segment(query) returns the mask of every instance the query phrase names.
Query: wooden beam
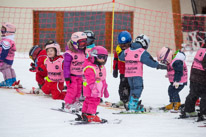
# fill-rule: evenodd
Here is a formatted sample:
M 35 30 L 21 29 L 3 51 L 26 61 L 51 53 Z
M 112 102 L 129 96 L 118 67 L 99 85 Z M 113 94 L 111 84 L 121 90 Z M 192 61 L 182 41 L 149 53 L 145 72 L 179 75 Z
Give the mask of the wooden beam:
M 61 51 L 64 51 L 65 50 L 64 46 L 65 48 L 64 41 L 64 12 L 57 11 L 56 14 L 56 41 L 60 44 L 61 48 Z
M 39 45 L 39 11 L 33 11 L 33 45 Z
M 174 27 L 174 31 L 175 39 L 176 49 L 181 49 L 181 45 L 183 42 L 182 26 L 181 17 L 181 11 L 180 4 L 180 0 L 171 0 L 172 4 L 173 18 Z

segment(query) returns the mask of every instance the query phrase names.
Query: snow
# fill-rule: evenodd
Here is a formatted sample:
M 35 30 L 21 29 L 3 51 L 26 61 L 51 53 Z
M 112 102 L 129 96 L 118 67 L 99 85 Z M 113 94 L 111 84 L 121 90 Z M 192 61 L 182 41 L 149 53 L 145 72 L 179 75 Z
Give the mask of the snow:
M 108 137 L 113 136 L 120 137 L 124 137 L 132 135 L 136 136 L 145 137 L 201 137 L 205 136 L 206 132 L 205 128 L 198 127 L 198 125 L 202 125 L 202 123 L 197 123 L 192 120 L 184 120 L 176 119 L 179 114 L 173 113 L 155 113 L 132 115 L 113 115 L 112 113 L 117 111 L 104 108 L 105 107 L 98 107 L 99 116 L 109 120 L 118 119 L 122 119 L 122 124 L 82 125 L 70 125 L 68 121 L 73 119 L 77 116 L 70 114 L 51 110 L 50 108 L 60 108 L 62 100 L 53 100 L 50 98 L 45 96 L 25 95 L 21 95 L 12 89 L 0 89 L 0 136 L 3 137 L 83 137 L 90 137 L 94 136 L 101 137 Z M 166 71 L 153 69 L 146 66 L 144 66 L 144 89 L 141 96 L 142 102 L 145 106 L 160 107 L 168 104 L 169 97 L 167 91 L 169 83 L 165 77 Z M 25 59 L 15 58 L 13 67 L 16 71 L 17 79 L 21 80 L 21 84 L 29 91 L 33 87 L 37 87 L 35 80 L 35 74 L 28 71 L 31 60 Z M 111 68 L 111 58 L 108 58 L 108 61 L 106 65 L 107 71 L 107 77 L 108 89 L 111 96 L 107 99 L 103 99 L 113 102 L 119 101 L 118 89 L 119 83 L 119 78 L 116 79 L 112 77 Z M 186 86 L 180 93 L 183 104 L 189 91 L 189 86 Z M 0 74 L 0 81 L 3 80 L 2 74 Z M 188 72 L 190 72 L 190 67 L 188 67 Z

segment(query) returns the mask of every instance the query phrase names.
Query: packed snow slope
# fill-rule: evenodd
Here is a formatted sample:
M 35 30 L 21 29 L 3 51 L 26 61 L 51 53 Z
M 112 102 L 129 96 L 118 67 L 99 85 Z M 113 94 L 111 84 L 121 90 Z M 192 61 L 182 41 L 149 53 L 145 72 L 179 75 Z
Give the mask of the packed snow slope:
M 108 120 L 109 121 L 115 119 L 120 119 L 123 121 L 119 124 L 110 124 L 74 125 L 70 125 L 68 121 L 73 119 L 77 116 L 70 114 L 51 110 L 51 108 L 60 108 L 62 100 L 53 100 L 49 97 L 44 96 L 26 95 L 20 95 L 13 89 L 0 89 L 0 137 L 94 137 L 92 136 L 101 137 L 125 137 L 129 136 L 150 137 L 204 137 L 206 134 L 206 129 L 197 126 L 203 124 L 203 122 L 199 123 L 194 122 L 194 119 L 188 120 L 177 119 L 179 114 L 175 113 L 153 113 L 145 114 L 115 115 L 111 113 L 118 111 L 104 108 L 105 107 L 98 107 L 99 116 Z M 169 103 L 169 99 L 167 91 L 169 84 L 168 79 L 164 77 L 167 71 L 154 69 L 144 66 L 144 89 L 141 96 L 142 102 L 145 106 L 160 107 Z M 37 87 L 37 84 L 35 80 L 35 74 L 29 71 L 30 64 L 31 60 L 15 58 L 13 66 L 16 72 L 17 78 L 28 91 L 33 87 Z M 119 83 L 119 78 L 113 78 L 111 71 L 111 58 L 108 58 L 108 61 L 106 65 L 107 71 L 107 80 L 110 97 L 104 100 L 115 102 L 119 101 L 118 89 Z M 180 95 L 183 104 L 189 91 L 189 86 L 187 86 L 181 91 Z M 0 81 L 4 80 L 2 74 L 0 74 Z M 189 71 L 190 73 L 190 66 L 188 66 Z

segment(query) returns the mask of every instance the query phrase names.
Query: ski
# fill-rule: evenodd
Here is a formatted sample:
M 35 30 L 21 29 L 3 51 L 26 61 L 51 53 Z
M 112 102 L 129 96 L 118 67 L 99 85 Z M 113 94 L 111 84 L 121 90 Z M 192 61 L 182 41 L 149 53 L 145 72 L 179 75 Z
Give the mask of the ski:
M 18 88 L 14 86 L 10 86 L 8 87 L 0 87 L 0 88 L 5 89 L 15 89 L 17 92 L 18 93 L 22 95 L 26 94 L 22 92 L 21 89 L 26 89 L 22 87 L 20 88 Z
M 119 112 L 115 112 L 111 114 L 117 114 L 115 115 L 122 114 L 147 114 L 152 112 L 135 112 L 125 111 L 121 111 Z
M 206 127 L 206 123 L 203 123 L 203 125 L 199 125 L 198 127 Z
M 71 112 L 64 110 L 66 109 L 60 108 L 51 108 L 51 110 L 62 112 L 71 114 L 75 114 L 79 112 L 80 111 L 76 111 L 72 110 Z
M 63 108 L 65 108 L 65 104 L 66 103 L 62 102 L 62 107 L 60 108 L 51 108 L 51 110 L 53 110 L 63 112 L 73 114 L 75 114 L 80 113 L 78 112 L 82 110 L 80 109 L 79 111 L 71 110 L 73 111 L 67 111 Z
M 197 126 L 200 127 L 206 127 L 206 125 L 199 125 L 201 126 Z
M 30 95 L 43 96 L 43 94 L 46 98 L 46 96 L 50 96 L 51 95 L 47 95 L 42 92 L 41 92 L 37 89 L 34 87 L 33 86 L 31 90 L 28 90 L 24 88 L 18 88 L 14 89 L 20 94 L 23 95 L 28 94 L 26 95 Z
M 119 119 L 110 120 L 102 119 L 102 122 L 90 122 L 81 120 L 79 121 L 73 120 L 67 121 L 71 124 L 69 125 L 93 125 L 94 123 L 94 125 L 98 124 L 96 125 L 101 124 L 119 124 L 123 121 Z
M 26 93 L 23 93 L 18 87 L 16 90 L 19 94 L 24 95 Z

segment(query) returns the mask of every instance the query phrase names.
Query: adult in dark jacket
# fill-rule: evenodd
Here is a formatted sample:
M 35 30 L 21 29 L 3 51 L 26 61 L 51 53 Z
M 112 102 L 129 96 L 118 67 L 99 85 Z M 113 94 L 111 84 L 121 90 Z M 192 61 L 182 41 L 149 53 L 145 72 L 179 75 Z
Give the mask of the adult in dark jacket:
M 195 112 L 195 104 L 197 100 L 197 99 L 201 98 L 200 103 L 200 111 L 199 115 L 201 119 L 202 115 L 206 115 L 206 44 L 204 44 L 204 46 L 198 50 L 196 54 L 191 68 L 190 79 L 190 89 L 189 94 L 186 98 L 185 104 L 185 108 L 183 112 L 182 113 L 182 117 L 184 117 L 188 114 L 189 115 L 196 115 Z

